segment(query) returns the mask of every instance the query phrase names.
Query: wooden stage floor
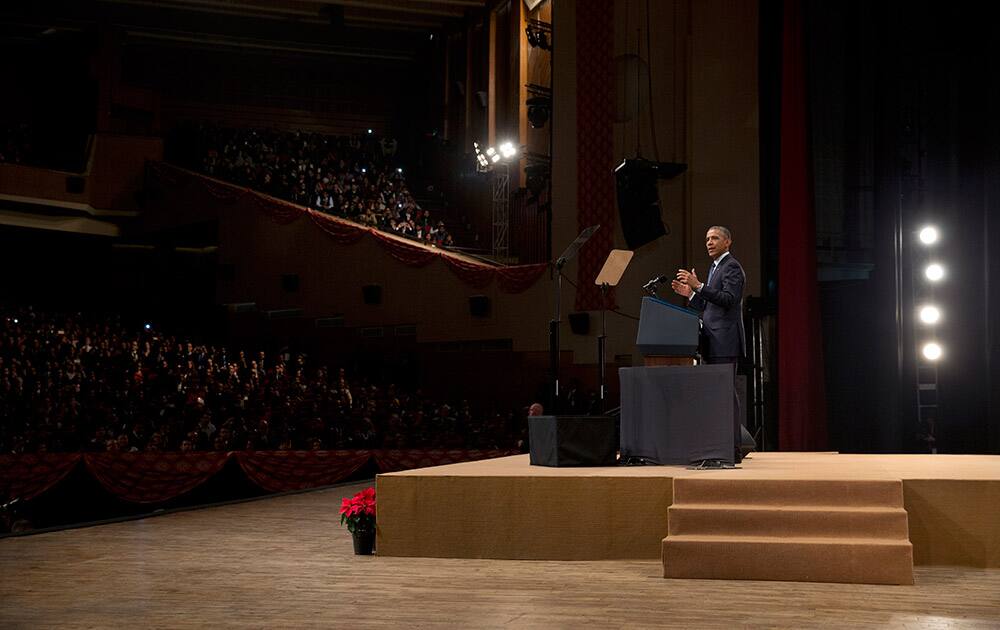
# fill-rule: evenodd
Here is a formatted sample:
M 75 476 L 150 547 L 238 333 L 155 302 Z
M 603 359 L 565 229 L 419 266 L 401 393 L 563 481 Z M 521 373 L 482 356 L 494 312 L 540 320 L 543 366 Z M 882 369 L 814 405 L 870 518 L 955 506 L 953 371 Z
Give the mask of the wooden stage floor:
M 1000 570 L 951 567 L 916 567 L 916 586 L 901 586 L 662 579 L 659 560 L 561 562 L 373 557 L 354 557 L 349 535 L 338 523 L 339 500 L 363 486 L 349 486 L 160 516 L 142 520 L 0 540 L 0 628 L 361 628 L 630 627 L 722 628 L 745 627 L 800 628 L 995 628 L 1000 626 Z

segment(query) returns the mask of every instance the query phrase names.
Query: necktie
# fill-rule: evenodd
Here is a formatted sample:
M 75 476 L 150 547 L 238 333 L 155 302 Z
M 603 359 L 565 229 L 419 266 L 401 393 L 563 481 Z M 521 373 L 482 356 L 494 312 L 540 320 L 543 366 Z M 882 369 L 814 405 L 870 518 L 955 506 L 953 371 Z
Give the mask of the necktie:
M 707 279 L 706 280 L 706 285 L 710 284 L 713 274 L 717 266 L 717 262 L 713 262 L 713 263 L 710 267 Z

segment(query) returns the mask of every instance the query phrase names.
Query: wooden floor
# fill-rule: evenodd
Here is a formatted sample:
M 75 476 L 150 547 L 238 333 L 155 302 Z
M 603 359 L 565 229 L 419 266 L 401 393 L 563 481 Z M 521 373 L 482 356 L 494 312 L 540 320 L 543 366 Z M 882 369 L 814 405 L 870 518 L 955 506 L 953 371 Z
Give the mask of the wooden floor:
M 680 628 L 803 627 L 1000 628 L 1000 570 L 935 567 L 917 567 L 915 587 L 804 583 L 664 580 L 660 561 L 565 562 L 356 557 L 337 515 L 340 497 L 357 491 L 359 485 L 75 530 L 0 540 L 0 628 L 191 628 L 546 627 L 676 627 Z

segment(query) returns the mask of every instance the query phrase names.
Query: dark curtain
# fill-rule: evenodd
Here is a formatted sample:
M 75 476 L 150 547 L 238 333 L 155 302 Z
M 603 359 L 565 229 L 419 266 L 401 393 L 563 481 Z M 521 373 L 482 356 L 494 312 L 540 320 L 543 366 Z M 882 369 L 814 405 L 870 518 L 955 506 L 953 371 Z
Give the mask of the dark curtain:
M 786 451 L 822 450 L 827 448 L 826 407 L 824 389 L 823 354 L 816 270 L 815 227 L 808 135 L 806 75 L 803 35 L 802 3 L 796 0 L 786 0 L 784 7 L 780 135 L 780 182 L 778 300 L 779 448 Z
M 831 448 L 847 452 L 883 452 L 1000 453 L 1000 292 L 997 288 L 1000 266 L 995 244 L 1000 234 L 1000 90 L 1000 53 L 989 6 L 967 3 L 827 1 L 805 0 L 803 4 L 785 2 L 786 14 L 797 6 L 803 8 L 808 154 L 818 229 L 812 236 L 818 262 L 824 363 Z M 796 248 L 785 231 L 786 110 L 782 112 L 782 163 L 781 236 L 775 248 L 783 268 Z M 932 372 L 918 354 L 922 342 L 933 337 L 941 343 L 946 353 L 936 368 L 936 389 L 918 389 Z M 915 321 L 918 306 L 931 301 L 942 307 L 943 319 L 933 331 Z M 948 276 L 931 290 L 922 276 L 924 265 L 933 257 L 945 266 Z M 937 224 L 943 238 L 932 250 L 922 247 L 915 238 L 920 226 Z M 799 375 L 782 362 L 778 378 L 782 398 L 798 386 Z M 788 287 L 780 274 L 781 327 L 785 331 L 788 300 L 800 301 L 803 295 Z M 798 351 L 782 333 L 780 357 Z M 782 414 L 782 438 L 789 428 Z M 920 413 L 918 403 L 933 405 Z

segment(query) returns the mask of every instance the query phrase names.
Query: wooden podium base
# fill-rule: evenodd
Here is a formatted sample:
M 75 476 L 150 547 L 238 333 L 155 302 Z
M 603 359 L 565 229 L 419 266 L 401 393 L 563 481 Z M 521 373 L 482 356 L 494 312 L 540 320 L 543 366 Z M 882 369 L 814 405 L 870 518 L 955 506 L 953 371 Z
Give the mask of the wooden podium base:
M 644 367 L 671 366 L 692 366 L 696 363 L 693 357 L 681 356 L 671 356 L 653 355 L 644 357 Z

